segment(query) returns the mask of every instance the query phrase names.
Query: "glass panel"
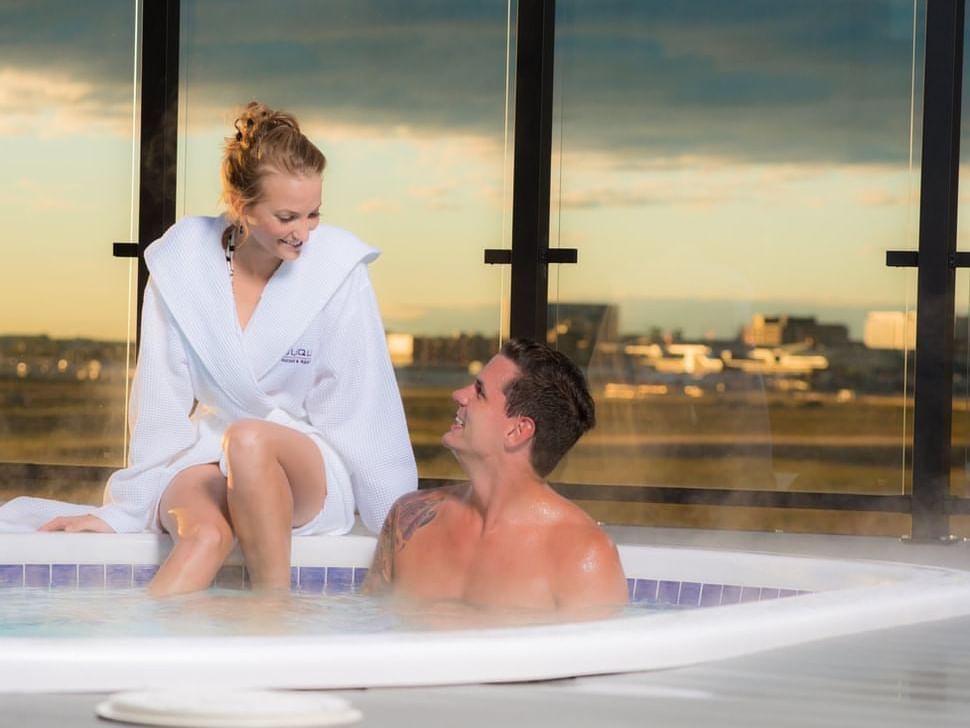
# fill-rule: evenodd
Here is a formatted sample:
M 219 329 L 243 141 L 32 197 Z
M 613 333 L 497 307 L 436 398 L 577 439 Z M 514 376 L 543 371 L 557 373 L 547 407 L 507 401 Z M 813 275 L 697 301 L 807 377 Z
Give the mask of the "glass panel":
M 954 332 L 954 366 L 952 432 L 951 494 L 965 497 L 970 496 L 970 295 L 967 272 L 960 270 L 957 274 L 956 314 Z M 958 244 L 967 249 L 963 219 L 961 214 L 961 221 L 958 225 L 959 233 Z M 970 530 L 964 528 L 959 531 L 960 535 L 970 535 Z M 970 527 L 970 519 L 965 519 L 966 526 Z
M 898 494 L 911 487 L 911 391 L 915 272 L 885 267 L 886 249 L 916 249 L 924 3 L 887 0 L 864 2 L 618 2 L 602 5 L 565 0 L 558 2 L 552 223 L 552 244 L 579 248 L 579 264 L 550 272 L 550 339 L 585 364 L 598 401 L 600 423 L 553 477 L 573 482 Z M 601 515 L 634 522 L 649 510 L 627 505 Z
M 213 0 L 183 0 L 180 183 L 179 215 L 216 214 L 219 191 L 218 171 L 222 140 L 232 125 L 234 109 L 253 98 L 294 113 L 328 159 L 324 188 L 323 221 L 349 229 L 384 253 L 370 268 L 387 329 L 422 476 L 456 476 L 460 471 L 439 440 L 454 416 L 451 390 L 468 379 L 469 370 L 495 353 L 503 325 L 507 270 L 483 265 L 483 248 L 509 247 L 511 182 L 508 72 L 512 62 L 509 22 L 516 10 L 507 2 L 409 4 L 392 1 L 290 2 L 276 5 L 256 0 L 227 4 Z
M 137 137 L 136 121 L 138 29 L 137 2 L 79 3 L 62 0 L 39 0 L 28 3 L 7 3 L 0 12 L 4 60 L 0 68 L 0 152 L 5 170 L 0 180 L 0 213 L 5 221 L 3 248 L 6 252 L 0 274 L 0 498 L 21 494 L 52 496 L 78 501 L 100 502 L 104 474 L 100 468 L 84 468 L 66 472 L 42 466 L 56 464 L 116 467 L 123 464 L 125 448 L 125 408 L 133 330 L 133 263 L 112 258 L 112 242 L 135 240 Z M 42 467 L 22 468 L 14 463 L 36 463 Z

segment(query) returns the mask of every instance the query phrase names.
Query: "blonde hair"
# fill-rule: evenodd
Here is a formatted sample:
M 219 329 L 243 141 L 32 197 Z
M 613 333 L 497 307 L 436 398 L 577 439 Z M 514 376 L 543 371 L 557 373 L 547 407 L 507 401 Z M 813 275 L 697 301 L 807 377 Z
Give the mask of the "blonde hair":
M 322 174 L 326 164 L 326 156 L 301 132 L 296 117 L 286 112 L 272 109 L 256 101 L 251 101 L 240 113 L 234 123 L 236 134 L 226 138 L 221 172 L 222 200 L 227 206 L 230 221 L 245 228 L 242 212 L 245 208 L 260 201 L 263 195 L 262 180 L 268 173 L 279 172 L 308 176 Z

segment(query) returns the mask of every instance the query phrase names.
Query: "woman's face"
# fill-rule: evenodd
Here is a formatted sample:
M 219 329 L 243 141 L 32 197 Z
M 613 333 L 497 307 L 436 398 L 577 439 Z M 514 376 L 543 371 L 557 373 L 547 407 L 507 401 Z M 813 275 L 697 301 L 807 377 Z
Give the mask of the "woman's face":
M 302 247 L 319 222 L 319 210 L 322 198 L 322 183 L 320 175 L 308 176 L 271 171 L 262 178 L 263 198 L 245 209 L 245 219 L 249 229 L 248 244 L 256 244 L 264 252 L 283 261 L 294 260 L 299 257 Z

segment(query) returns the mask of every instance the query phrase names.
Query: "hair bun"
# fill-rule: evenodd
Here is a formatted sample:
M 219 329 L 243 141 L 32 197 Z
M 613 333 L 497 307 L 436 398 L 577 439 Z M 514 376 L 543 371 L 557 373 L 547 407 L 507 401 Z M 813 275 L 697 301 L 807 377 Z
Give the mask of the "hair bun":
M 243 110 L 240 116 L 235 120 L 234 125 L 236 132 L 235 138 L 243 151 L 248 150 L 257 144 L 261 137 L 274 129 L 281 127 L 286 127 L 299 133 L 299 125 L 294 117 L 288 113 L 274 110 L 259 102 L 251 101 Z

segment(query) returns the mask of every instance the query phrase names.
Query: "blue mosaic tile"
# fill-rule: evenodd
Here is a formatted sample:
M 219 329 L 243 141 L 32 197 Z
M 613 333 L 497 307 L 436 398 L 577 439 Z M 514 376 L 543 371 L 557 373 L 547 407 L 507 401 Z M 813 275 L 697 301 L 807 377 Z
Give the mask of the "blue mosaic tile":
M 741 595 L 741 602 L 757 601 L 760 596 L 760 588 L 756 587 L 743 587 Z
M 724 585 L 722 589 L 721 603 L 722 605 L 733 604 L 740 602 L 742 590 L 741 587 L 732 585 Z
M 704 586 L 700 583 L 692 582 L 682 582 L 677 602 L 679 606 L 690 607 L 697 607 L 699 604 L 702 586 Z
M 0 587 L 26 587 L 40 588 L 55 587 L 108 588 L 143 587 L 151 581 L 158 569 L 154 564 L 131 565 L 125 564 L 92 565 L 88 564 L 0 564 Z M 633 578 L 627 580 L 628 601 L 688 607 L 706 607 L 786 597 L 812 593 L 806 590 L 752 587 Z M 309 593 L 337 594 L 357 591 L 366 579 L 368 568 L 306 566 L 291 568 L 291 589 Z M 244 588 L 250 584 L 247 570 L 242 565 L 228 565 L 219 570 L 214 583 L 222 588 Z
M 98 564 L 94 565 L 88 564 L 82 564 L 78 566 L 78 586 L 81 588 L 90 588 L 103 589 L 105 586 L 105 568 L 103 564 Z
M 143 564 L 139 565 L 133 565 L 132 570 L 132 585 L 136 587 L 144 587 L 148 585 L 158 570 L 158 565 L 150 564 Z
M 721 604 L 722 593 L 723 589 L 722 585 L 710 584 L 703 584 L 699 605 L 701 607 L 708 607 L 717 606 Z
M 328 567 L 326 575 L 326 594 L 332 594 L 349 593 L 354 591 L 353 576 L 353 569 L 349 567 Z
M 639 602 L 645 602 L 652 603 L 657 601 L 657 587 L 658 583 L 656 580 L 642 579 L 637 579 L 635 592 L 634 601 Z
M 132 586 L 132 566 L 128 564 L 109 564 L 105 566 L 105 586 L 110 589 L 123 588 L 127 588 Z
M 299 588 L 301 592 L 318 593 L 322 593 L 326 584 L 326 569 L 323 567 L 300 567 Z
M 677 604 L 680 590 L 681 582 L 677 581 L 660 581 L 658 585 L 657 600 L 658 603 L 672 606 Z
M 78 580 L 78 564 L 51 564 L 51 587 L 56 588 L 69 588 L 76 587 Z
M 228 565 L 220 568 L 215 578 L 214 582 L 215 586 L 222 588 L 237 589 L 242 589 L 244 585 L 243 567 L 240 565 Z
M 22 587 L 24 584 L 24 564 L 5 564 L 0 566 L 0 588 Z
M 51 572 L 49 564 L 29 564 L 25 566 L 25 586 L 39 588 L 49 588 L 51 583 Z

